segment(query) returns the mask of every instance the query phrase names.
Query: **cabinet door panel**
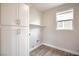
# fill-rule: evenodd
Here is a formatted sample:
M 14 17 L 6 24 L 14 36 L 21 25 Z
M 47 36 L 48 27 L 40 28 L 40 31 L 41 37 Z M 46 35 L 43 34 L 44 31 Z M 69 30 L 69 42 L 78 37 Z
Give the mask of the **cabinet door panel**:
M 26 29 L 22 28 L 18 29 L 20 28 L 14 28 L 10 27 L 12 28 L 8 27 L 4 28 L 6 27 L 2 28 L 1 28 L 0 32 L 1 36 L 1 55 L 4 56 L 25 56 L 29 55 L 28 47 L 29 49 L 28 42 L 29 44 L 28 39 L 28 29 L 24 28 Z
M 20 34 L 18 36 L 18 49 L 19 47 L 18 54 L 21 56 L 27 56 L 29 54 L 28 47 L 29 49 L 28 42 L 29 44 L 28 39 L 28 29 L 20 29 Z
M 17 39 L 16 30 L 12 28 L 1 28 L 1 34 L 0 32 L 1 36 L 1 55 L 8 56 L 13 55 L 11 56 L 16 55 L 17 55 Z
M 29 25 L 29 21 L 28 23 L 29 19 L 29 7 L 27 5 L 23 4 L 19 4 L 19 13 L 20 25 L 23 26 L 28 26 Z
M 2 3 L 1 6 L 1 24 L 6 25 L 16 25 L 16 22 L 15 22 L 17 18 L 17 4 L 12 3 L 10 4 L 6 3 Z
M 29 24 L 28 23 L 29 19 L 28 21 L 29 17 L 29 7 L 27 5 L 23 4 L 16 4 L 12 3 L 10 4 L 4 3 L 6 4 L 1 4 L 1 24 L 6 25 L 17 25 L 18 22 L 19 22 L 21 26 L 28 26 Z M 19 21 L 17 21 L 18 19 Z

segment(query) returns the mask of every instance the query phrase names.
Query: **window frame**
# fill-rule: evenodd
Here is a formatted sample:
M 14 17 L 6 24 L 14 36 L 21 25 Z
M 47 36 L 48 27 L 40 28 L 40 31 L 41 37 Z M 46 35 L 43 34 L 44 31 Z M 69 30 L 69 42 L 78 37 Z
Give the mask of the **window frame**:
M 57 12 L 56 14 L 56 30 L 73 30 L 73 24 L 74 14 L 74 10 L 72 9 L 68 9 L 70 10 L 66 10 L 61 12 Z M 63 20 L 57 20 L 57 16 L 59 16 L 57 14 L 64 14 L 68 12 L 72 11 L 70 12 L 72 12 L 72 19 L 67 20 L 69 19 Z M 64 23 L 66 21 L 72 21 L 72 28 L 70 29 L 69 27 L 69 29 L 64 27 Z M 63 27 L 61 28 L 58 27 L 58 22 L 63 22 L 63 26 L 62 24 Z

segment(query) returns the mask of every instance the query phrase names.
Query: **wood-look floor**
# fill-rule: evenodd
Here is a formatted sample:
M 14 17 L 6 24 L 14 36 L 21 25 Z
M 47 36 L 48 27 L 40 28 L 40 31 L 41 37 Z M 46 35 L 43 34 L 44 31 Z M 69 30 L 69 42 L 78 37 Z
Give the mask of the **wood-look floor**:
M 41 45 L 41 46 L 34 50 L 30 52 L 30 56 L 76 56 L 76 55 L 66 52 L 53 48 L 43 45 Z

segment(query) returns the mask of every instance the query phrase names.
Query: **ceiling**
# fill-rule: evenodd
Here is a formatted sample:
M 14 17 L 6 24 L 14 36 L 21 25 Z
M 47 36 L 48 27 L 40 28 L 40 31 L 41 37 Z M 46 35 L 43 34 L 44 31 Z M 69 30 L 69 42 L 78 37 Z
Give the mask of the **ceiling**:
M 41 11 L 46 11 L 47 10 L 58 6 L 63 4 L 65 3 L 30 3 L 29 5 L 34 7 L 35 8 L 36 8 Z

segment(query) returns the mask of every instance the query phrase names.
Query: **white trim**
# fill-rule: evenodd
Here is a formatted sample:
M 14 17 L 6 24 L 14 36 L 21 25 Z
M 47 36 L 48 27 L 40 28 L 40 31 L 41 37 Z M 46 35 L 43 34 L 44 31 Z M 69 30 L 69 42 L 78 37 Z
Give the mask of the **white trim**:
M 74 54 L 79 55 L 79 53 L 74 51 L 73 51 L 63 48 L 58 47 L 50 44 L 44 43 L 41 44 L 44 45 L 49 46 L 49 47 L 58 49 L 64 51 Z
M 66 13 L 73 12 L 74 11 L 73 8 L 71 9 L 59 12 L 55 13 L 58 15 L 60 15 Z
M 41 46 L 43 44 L 40 44 L 36 46 L 35 47 L 30 49 L 29 52 L 30 52 Z

